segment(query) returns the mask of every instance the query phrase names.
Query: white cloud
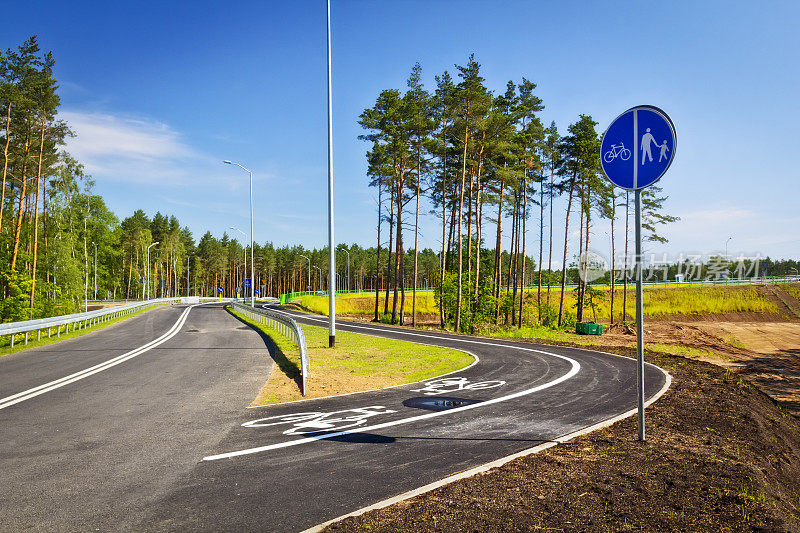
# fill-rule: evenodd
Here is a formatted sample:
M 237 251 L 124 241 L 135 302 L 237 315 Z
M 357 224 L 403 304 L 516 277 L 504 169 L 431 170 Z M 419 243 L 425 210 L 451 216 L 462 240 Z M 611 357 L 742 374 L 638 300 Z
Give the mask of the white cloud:
M 75 137 L 68 139 L 66 149 L 83 164 L 92 175 L 108 180 L 141 183 L 171 182 L 188 183 L 189 174 L 184 165 L 187 161 L 210 160 L 207 156 L 199 154 L 183 141 L 180 134 L 168 125 L 161 122 L 104 113 L 88 113 L 67 110 L 60 112 L 61 116 L 75 133 Z

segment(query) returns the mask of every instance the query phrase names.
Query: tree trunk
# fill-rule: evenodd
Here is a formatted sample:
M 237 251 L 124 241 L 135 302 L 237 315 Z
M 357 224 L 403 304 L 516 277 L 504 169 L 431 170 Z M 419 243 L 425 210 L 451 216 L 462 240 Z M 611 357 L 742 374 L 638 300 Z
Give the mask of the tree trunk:
M 612 202 L 613 202 L 611 214 L 612 214 L 611 221 L 611 235 L 610 233 L 611 241 L 611 269 L 610 282 L 611 286 L 610 307 L 610 324 L 614 325 L 614 314 L 615 292 L 615 249 L 614 228 L 616 204 L 616 196 L 612 190 Z
M 574 176 L 570 183 L 568 202 L 566 214 L 564 246 L 562 268 L 561 294 L 560 299 L 558 321 L 558 326 L 561 327 L 563 323 L 564 309 L 564 302 L 566 286 L 567 263 L 569 228 L 569 221 L 574 189 Z
M 473 317 L 471 333 L 474 333 L 474 326 L 475 322 L 474 317 L 477 316 L 480 280 L 481 246 L 481 240 L 482 206 L 483 208 L 481 175 L 482 165 L 482 157 L 483 147 L 479 156 L 479 162 L 477 179 L 476 202 L 476 255 L 475 278 L 473 305 Z
M 503 212 L 502 214 L 504 191 L 504 176 L 501 177 L 500 188 L 498 212 L 496 231 L 495 258 L 493 282 L 494 283 L 493 292 L 495 299 L 495 318 L 494 323 L 497 324 L 499 319 L 501 276 L 502 271 L 501 258 L 501 251 L 502 245 L 501 241 Z M 506 165 L 504 162 L 504 169 Z
M 15 270 L 18 257 L 18 250 L 20 238 L 22 222 L 24 214 L 24 201 L 26 196 L 27 186 L 27 157 L 29 149 L 29 139 L 26 138 L 24 145 L 23 158 L 24 159 L 22 176 L 21 181 L 21 187 L 19 204 L 14 233 L 13 244 L 12 259 L 10 267 L 11 272 Z
M 39 210 L 39 199 L 41 183 L 41 178 L 43 155 L 45 133 L 46 129 L 45 125 L 46 115 L 43 113 L 41 128 L 40 147 L 40 151 L 38 160 L 34 209 L 34 228 L 33 251 L 33 257 L 31 273 L 32 280 L 30 294 L 30 317 L 32 320 L 33 316 L 36 277 L 38 248 Z
M 8 162 L 9 158 L 8 155 L 10 140 L 10 133 L 11 113 L 12 105 L 9 100 L 6 124 L 6 141 L 4 149 L 4 163 L 2 179 L 2 190 L 0 202 L 0 233 L 2 229 L 5 201 L 5 193 L 7 176 Z
M 417 293 L 418 269 L 418 238 L 419 216 L 420 183 L 421 163 L 421 157 L 420 150 L 418 147 L 417 154 L 417 173 L 416 196 L 415 222 L 414 255 L 414 269 L 413 284 L 412 307 L 412 327 L 416 327 L 417 313 L 416 309 Z
M 378 190 L 379 194 L 378 203 L 377 242 L 376 267 L 375 301 L 373 321 L 377 322 L 379 319 L 378 313 L 379 309 L 379 288 L 377 282 L 377 277 L 380 271 L 381 231 L 382 219 L 381 221 L 382 212 L 382 180 L 379 173 Z
M 552 254 L 553 220 L 553 178 L 554 170 L 551 165 L 551 171 L 549 193 L 549 200 L 550 204 L 549 215 L 549 237 L 548 272 L 547 295 L 547 304 L 550 304 L 551 281 L 552 273 Z
M 518 326 L 521 328 L 523 324 L 524 298 L 525 275 L 526 255 L 526 234 L 527 212 L 527 174 L 523 178 L 523 188 L 522 195 L 523 199 L 522 210 L 522 223 L 523 227 L 522 236 L 522 265 L 520 283 L 520 297 Z
M 402 247 L 402 189 L 404 176 L 402 172 L 398 181 L 398 189 L 395 193 L 395 198 L 397 210 L 396 239 L 395 263 L 394 272 L 395 277 L 393 283 L 394 289 L 393 293 L 392 316 L 392 324 L 397 324 L 397 308 L 400 285 L 404 274 L 401 269 L 401 263 L 400 259 L 403 252 Z
M 469 129 L 468 124 L 465 128 L 464 147 L 462 159 L 462 176 L 459 194 L 458 225 L 458 264 L 457 273 L 458 277 L 457 281 L 456 316 L 455 330 L 457 333 L 461 331 L 461 314 L 462 292 L 463 256 L 462 228 L 463 210 L 464 192 L 466 177 L 466 163 Z
M 579 224 L 580 228 L 579 233 L 579 255 L 578 266 L 579 272 L 582 272 L 582 263 L 580 259 L 580 256 L 583 249 L 584 210 L 585 204 L 584 205 L 583 185 L 580 186 L 580 201 L 581 207 Z M 583 276 L 579 275 L 578 284 L 576 318 L 577 322 L 583 322 Z
M 623 269 L 624 267 L 623 284 L 623 304 L 622 321 L 624 322 L 628 319 L 626 318 L 627 304 L 628 267 L 628 253 L 629 231 L 629 192 L 626 190 L 625 224 L 625 237 L 624 258 L 624 262 Z
M 541 299 L 542 287 L 542 273 L 543 251 L 543 234 L 544 212 L 544 175 L 541 176 L 540 187 L 540 228 L 539 251 L 538 265 L 539 267 L 538 276 L 537 299 L 537 307 L 538 311 L 537 316 L 537 320 L 541 325 L 541 317 L 542 303 Z
M 444 296 L 443 292 L 446 269 L 447 250 L 446 249 L 446 206 L 447 202 L 446 193 L 447 169 L 447 146 L 445 133 L 446 123 L 442 127 L 443 157 L 442 190 L 442 252 L 440 262 L 441 271 L 440 282 L 440 300 L 439 304 L 440 318 L 440 328 L 445 329 L 444 302 Z
M 394 230 L 394 188 L 393 185 L 390 189 L 390 216 L 389 220 L 390 224 L 390 238 L 387 249 L 388 259 L 387 257 L 385 300 L 384 303 L 384 315 L 388 314 L 388 307 L 390 288 L 392 280 L 392 271 L 391 267 L 393 238 Z

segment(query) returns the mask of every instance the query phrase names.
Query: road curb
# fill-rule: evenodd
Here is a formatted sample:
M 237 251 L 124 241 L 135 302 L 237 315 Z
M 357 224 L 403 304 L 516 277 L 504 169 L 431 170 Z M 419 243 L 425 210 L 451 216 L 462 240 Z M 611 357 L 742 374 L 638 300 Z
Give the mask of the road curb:
M 612 425 L 617 422 L 637 414 L 638 409 L 634 408 L 624 413 L 572 433 L 567 434 L 553 441 L 547 442 L 478 466 L 390 498 L 380 501 L 347 514 L 335 518 L 302 531 L 301 533 L 314 533 L 322 531 L 325 527 L 350 517 L 359 516 L 370 511 L 384 508 L 399 502 L 410 499 L 462 479 L 469 478 L 505 464 L 518 458 L 538 453 L 542 451 L 575 438 Z M 665 382 L 662 388 L 651 398 L 645 402 L 645 407 L 649 406 L 665 394 L 671 385 L 672 379 L 671 375 L 663 369 L 657 367 L 665 376 Z

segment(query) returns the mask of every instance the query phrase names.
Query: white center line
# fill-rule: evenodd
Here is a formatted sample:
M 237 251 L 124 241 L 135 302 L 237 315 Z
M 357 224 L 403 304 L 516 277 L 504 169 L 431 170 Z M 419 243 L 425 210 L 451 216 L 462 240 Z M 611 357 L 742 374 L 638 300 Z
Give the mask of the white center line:
M 0 410 L 69 384 L 105 370 L 151 350 L 175 336 L 180 330 L 185 322 L 191 309 L 197 305 L 206 305 L 204 304 L 196 304 L 185 309 L 171 329 L 161 336 L 139 347 L 106 361 L 56 380 L 38 386 L 5 398 L 0 399 Z

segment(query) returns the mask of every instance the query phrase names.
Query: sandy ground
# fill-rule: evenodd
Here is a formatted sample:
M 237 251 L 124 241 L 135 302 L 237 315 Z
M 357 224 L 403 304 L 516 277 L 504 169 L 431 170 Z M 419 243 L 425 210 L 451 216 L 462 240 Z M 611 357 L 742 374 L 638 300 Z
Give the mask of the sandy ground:
M 734 370 L 747 377 L 763 391 L 778 401 L 795 416 L 800 418 L 800 321 L 763 322 L 737 322 L 723 321 L 685 322 L 662 321 L 645 324 L 646 347 L 655 351 L 667 351 Z M 616 326 L 596 340 L 597 346 L 635 346 L 635 336 L 631 327 Z

